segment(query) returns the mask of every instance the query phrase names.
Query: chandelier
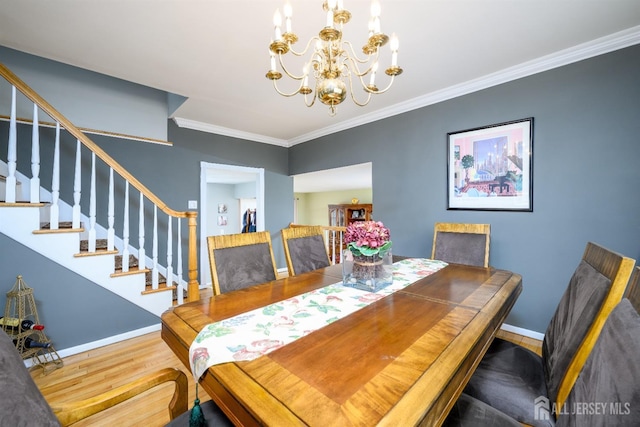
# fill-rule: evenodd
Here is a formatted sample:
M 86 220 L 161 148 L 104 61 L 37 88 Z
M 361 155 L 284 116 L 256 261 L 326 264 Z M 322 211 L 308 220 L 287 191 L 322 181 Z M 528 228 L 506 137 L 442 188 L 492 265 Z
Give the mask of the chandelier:
M 270 59 L 270 68 L 265 77 L 273 81 L 275 90 L 282 96 L 289 97 L 299 94 L 303 95 L 307 107 L 313 106 L 316 98 L 329 107 L 329 116 L 335 116 L 337 106 L 346 99 L 348 87 L 351 98 L 356 105 L 364 106 L 369 103 L 372 94 L 385 93 L 392 85 L 395 77 L 404 71 L 397 64 L 398 38 L 393 33 L 390 40 L 391 64 L 384 72 L 390 77 L 387 87 L 380 89 L 375 85 L 380 49 L 389 42 L 389 37 L 380 31 L 380 5 L 377 0 L 373 0 L 368 29 L 368 38 L 362 49 L 363 55 L 358 56 L 350 42 L 342 40 L 343 28 L 351 19 L 351 13 L 343 7 L 343 0 L 325 0 L 322 7 L 326 13 L 326 23 L 317 36 L 312 37 L 302 51 L 295 51 L 293 46 L 298 40 L 298 36 L 291 30 L 292 10 L 289 1 L 284 5 L 285 33 L 282 32 L 282 16 L 277 9 L 274 15 L 275 36 L 269 47 Z M 282 60 L 287 53 L 300 57 L 306 56 L 313 45 L 313 49 L 309 59 L 304 64 L 301 74 L 295 74 L 289 71 Z M 296 89 L 289 93 L 281 91 L 276 82 L 284 76 L 277 68 L 277 63 L 287 76 L 299 82 Z M 362 100 L 358 100 L 353 87 L 360 85 L 366 94 Z M 309 84 L 310 75 L 315 81 L 315 91 Z

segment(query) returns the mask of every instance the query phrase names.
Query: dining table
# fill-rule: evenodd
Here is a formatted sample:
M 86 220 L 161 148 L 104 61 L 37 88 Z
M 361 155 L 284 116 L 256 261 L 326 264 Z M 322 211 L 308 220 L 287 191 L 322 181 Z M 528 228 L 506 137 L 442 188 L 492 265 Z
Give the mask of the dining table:
M 198 382 L 235 425 L 308 426 L 438 426 L 444 421 L 521 293 L 523 280 L 519 274 L 506 270 L 445 263 L 443 268 L 283 346 L 252 360 L 232 361 L 208 367 Z M 186 367 L 190 367 L 190 347 L 200 332 L 208 325 L 319 289 L 342 281 L 342 266 L 339 264 L 172 307 L 162 315 L 162 338 Z

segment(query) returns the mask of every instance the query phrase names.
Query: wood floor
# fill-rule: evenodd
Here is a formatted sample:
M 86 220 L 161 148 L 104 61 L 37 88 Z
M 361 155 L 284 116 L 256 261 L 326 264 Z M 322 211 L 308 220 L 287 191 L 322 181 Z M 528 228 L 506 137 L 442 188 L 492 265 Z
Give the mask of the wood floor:
M 64 358 L 64 366 L 43 376 L 41 367 L 32 369 L 31 374 L 48 403 L 82 400 L 121 385 L 148 373 L 167 367 L 175 367 L 186 373 L 189 380 L 189 408 L 191 408 L 195 395 L 195 383 L 189 372 L 163 341 L 159 331 Z M 139 426 L 151 427 L 164 425 L 169 422 L 168 405 L 175 387 L 171 384 L 164 384 L 137 397 L 78 423 L 73 426 L 116 426 L 120 427 Z M 210 400 L 205 391 L 199 388 L 198 394 L 201 401 Z
M 64 366 L 43 376 L 42 368 L 34 368 L 31 373 L 36 383 L 49 403 L 81 400 L 123 384 L 145 374 L 166 367 L 173 367 L 183 370 L 189 379 L 189 408 L 191 408 L 195 395 L 195 383 L 189 372 L 163 341 L 159 331 L 139 337 L 64 358 Z M 139 426 L 152 427 L 165 425 L 169 420 L 167 407 L 173 392 L 173 385 L 166 384 L 110 409 L 78 423 L 74 426 L 115 426 L 122 427 Z M 524 346 L 540 354 L 542 342 L 508 332 L 500 331 L 498 336 Z M 199 399 L 206 402 L 209 398 L 204 390 L 199 389 Z M 210 296 L 205 292 L 204 297 Z

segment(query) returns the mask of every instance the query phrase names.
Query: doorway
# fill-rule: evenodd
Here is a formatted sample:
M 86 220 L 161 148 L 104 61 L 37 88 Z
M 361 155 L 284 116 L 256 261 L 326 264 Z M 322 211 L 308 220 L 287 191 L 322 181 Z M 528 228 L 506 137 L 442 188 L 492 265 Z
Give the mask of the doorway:
M 223 234 L 241 233 L 241 210 L 245 205 L 247 199 L 255 201 L 255 215 L 256 231 L 264 231 L 264 169 L 203 162 L 201 162 L 200 201 L 200 287 L 212 287 L 207 246 L 207 236 Z

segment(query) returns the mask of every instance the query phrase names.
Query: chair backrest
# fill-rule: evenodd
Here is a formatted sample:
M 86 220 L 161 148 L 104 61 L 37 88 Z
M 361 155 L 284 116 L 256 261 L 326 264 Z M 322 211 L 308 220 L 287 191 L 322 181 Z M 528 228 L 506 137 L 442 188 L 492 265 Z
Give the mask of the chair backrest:
M 323 230 L 320 226 L 308 226 L 304 227 L 285 228 L 281 230 L 283 245 L 288 271 L 290 276 L 326 267 L 330 265 L 327 249 L 324 239 Z
M 439 223 L 434 224 L 434 234 L 431 258 L 451 263 L 461 264 L 484 267 L 489 267 L 490 229 L 490 224 Z
M 625 297 L 630 300 L 631 304 L 640 312 L 640 266 L 636 266 L 630 280 L 625 293 Z
M 579 426 L 606 426 L 610 425 L 634 427 L 638 425 L 640 418 L 640 366 L 637 361 L 640 350 L 640 316 L 637 309 L 626 297 L 614 309 L 608 317 L 597 340 L 566 401 L 563 410 L 559 415 L 556 423 L 556 427 Z
M 270 281 L 277 279 L 277 271 L 272 248 L 270 233 L 268 231 L 258 232 L 212 236 L 207 237 L 208 250 L 213 288 L 213 294 L 216 295 Z
M 556 408 L 561 408 L 596 341 L 607 317 L 613 309 L 621 300 L 630 277 L 635 261 L 590 242 L 586 246 L 584 254 L 565 291 L 546 331 L 542 348 L 543 364 L 548 396 L 551 401 L 556 403 Z

